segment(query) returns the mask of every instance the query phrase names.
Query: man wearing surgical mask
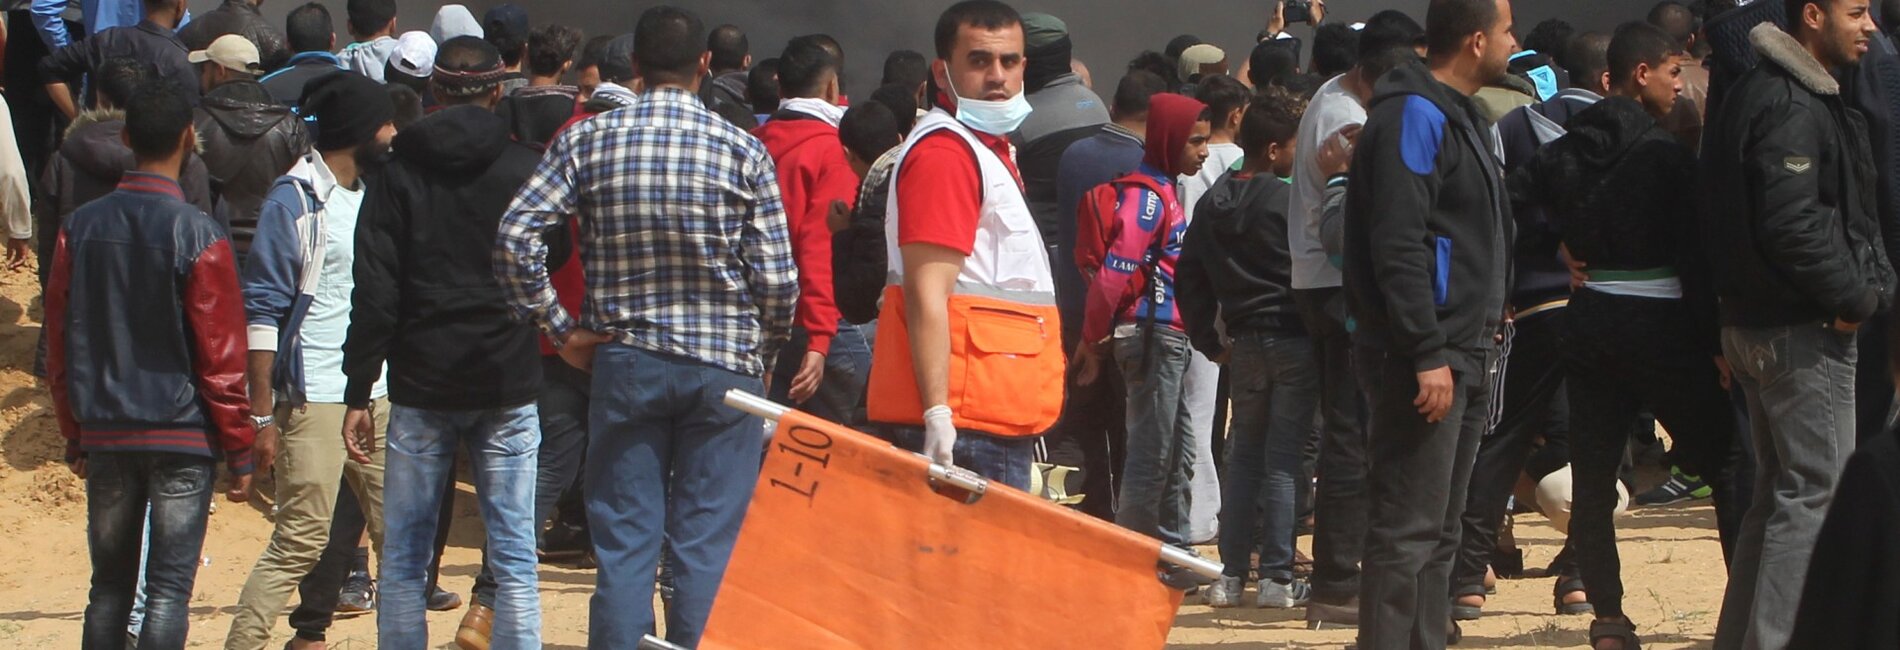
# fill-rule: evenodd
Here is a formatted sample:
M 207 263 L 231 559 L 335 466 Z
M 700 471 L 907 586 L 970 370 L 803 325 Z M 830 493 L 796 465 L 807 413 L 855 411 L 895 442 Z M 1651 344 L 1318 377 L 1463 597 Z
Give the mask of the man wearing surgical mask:
M 1027 490 L 1034 443 L 1060 412 L 1065 365 L 1047 253 L 1025 199 L 1008 134 L 1018 129 L 1031 110 L 1024 94 L 1025 37 L 1019 13 L 997 0 L 966 0 L 946 9 L 935 29 L 936 59 L 931 66 L 935 108 L 917 122 L 897 164 L 888 212 L 895 225 L 886 235 L 893 276 L 885 291 L 870 383 L 869 414 L 899 446 L 926 454 L 936 463 L 961 465 L 997 482 Z

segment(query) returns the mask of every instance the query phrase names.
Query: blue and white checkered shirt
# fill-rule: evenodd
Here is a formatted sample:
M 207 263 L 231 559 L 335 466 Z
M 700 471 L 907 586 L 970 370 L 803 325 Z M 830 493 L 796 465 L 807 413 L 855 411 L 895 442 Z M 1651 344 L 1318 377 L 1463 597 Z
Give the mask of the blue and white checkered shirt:
M 633 105 L 578 122 L 557 138 L 500 222 L 495 260 L 496 272 L 517 313 L 536 322 L 557 342 L 577 325 L 558 303 L 545 264 L 548 248 L 541 236 L 571 215 L 580 217 L 580 253 L 587 289 L 579 326 L 604 333 L 627 345 L 702 361 L 748 375 L 760 376 L 790 333 L 798 290 L 787 225 L 773 163 L 760 141 L 705 109 L 695 95 L 675 88 L 655 88 Z

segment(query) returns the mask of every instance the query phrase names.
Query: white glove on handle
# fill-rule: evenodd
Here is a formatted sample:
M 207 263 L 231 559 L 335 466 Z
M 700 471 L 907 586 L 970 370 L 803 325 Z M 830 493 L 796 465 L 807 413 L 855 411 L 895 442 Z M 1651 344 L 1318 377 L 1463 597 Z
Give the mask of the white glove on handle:
M 937 463 L 954 466 L 953 450 L 957 437 L 957 432 L 953 424 L 953 413 L 947 405 L 938 405 L 926 410 L 923 415 L 924 423 L 924 436 L 923 453 Z

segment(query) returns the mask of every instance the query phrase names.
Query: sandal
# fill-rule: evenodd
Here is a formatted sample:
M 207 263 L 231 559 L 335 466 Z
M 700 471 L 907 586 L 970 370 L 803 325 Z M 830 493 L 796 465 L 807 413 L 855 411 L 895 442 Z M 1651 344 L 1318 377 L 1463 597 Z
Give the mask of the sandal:
M 1581 602 L 1571 603 L 1565 602 L 1565 597 L 1573 593 L 1586 592 L 1585 585 L 1580 577 L 1559 578 L 1553 593 L 1553 607 L 1558 615 L 1577 615 L 1594 613 L 1594 606 L 1586 600 Z
M 1452 600 L 1450 617 L 1454 621 L 1464 621 L 1477 620 L 1482 617 L 1484 605 L 1488 599 L 1485 591 L 1482 586 L 1473 585 L 1461 587 Z M 1459 601 L 1468 597 L 1476 597 L 1479 601 L 1477 605 L 1466 604 Z
M 1641 650 L 1641 641 L 1637 635 L 1634 623 L 1626 617 L 1620 620 L 1611 620 L 1599 619 L 1592 622 L 1589 632 L 1591 647 L 1595 650 L 1599 642 L 1607 640 L 1614 640 L 1622 643 L 1622 650 Z

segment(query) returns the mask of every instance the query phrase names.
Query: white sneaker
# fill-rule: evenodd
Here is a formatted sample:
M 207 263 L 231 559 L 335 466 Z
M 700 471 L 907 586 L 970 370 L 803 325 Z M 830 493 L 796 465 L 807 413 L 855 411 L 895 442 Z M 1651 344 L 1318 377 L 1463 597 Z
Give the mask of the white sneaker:
M 1255 606 L 1261 608 L 1294 608 L 1303 606 L 1311 599 L 1311 588 L 1306 582 L 1296 580 L 1288 583 L 1281 583 L 1268 579 L 1264 579 L 1259 582 Z
M 1240 577 L 1224 577 L 1210 584 L 1203 592 L 1203 603 L 1214 608 L 1231 608 L 1240 606 L 1244 588 L 1244 580 Z

